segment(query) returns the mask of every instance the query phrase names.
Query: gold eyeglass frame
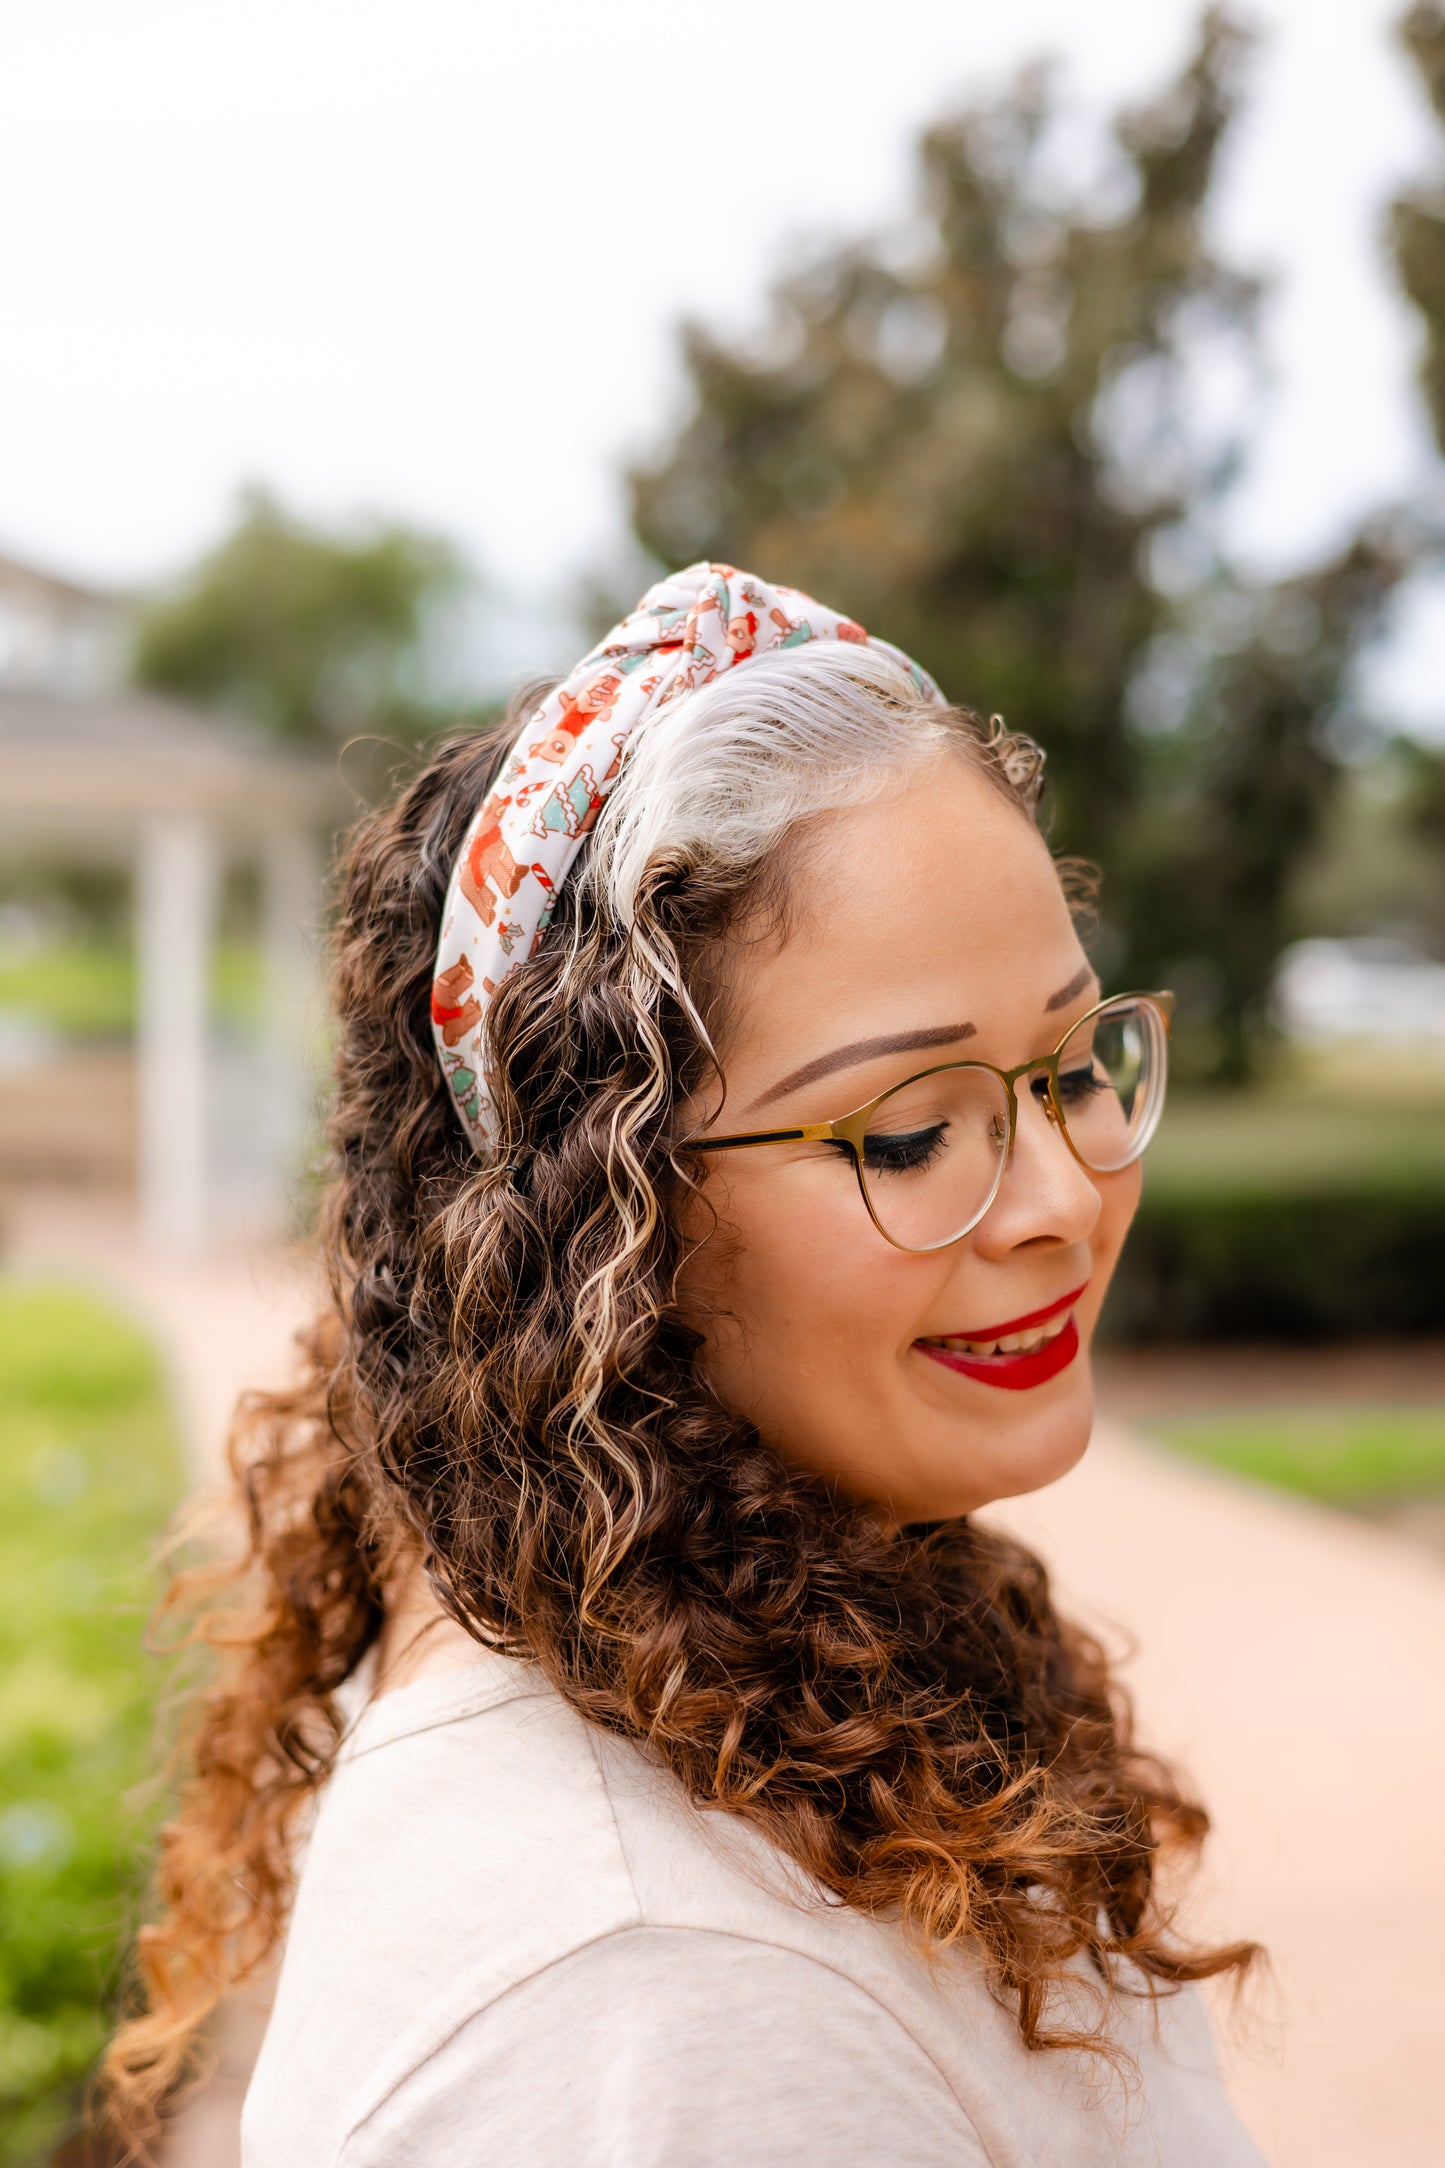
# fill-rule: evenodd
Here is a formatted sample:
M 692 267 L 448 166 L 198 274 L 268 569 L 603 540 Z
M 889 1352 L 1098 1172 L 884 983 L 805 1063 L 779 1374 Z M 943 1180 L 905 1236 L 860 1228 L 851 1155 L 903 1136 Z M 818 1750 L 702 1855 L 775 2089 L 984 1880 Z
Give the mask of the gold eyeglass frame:
M 862 1198 L 873 1226 L 892 1247 L 913 1254 L 930 1254 L 964 1239 L 977 1228 L 996 1198 L 1014 1148 L 1018 1118 L 1017 1083 L 1041 1070 L 1047 1073 L 1046 1116 L 1061 1134 L 1075 1160 L 1089 1172 L 1115 1172 L 1135 1163 L 1151 1141 L 1162 1109 L 1162 1094 L 1153 1122 L 1135 1150 L 1114 1169 L 1093 1169 L 1072 1140 L 1059 1094 L 1059 1060 L 1070 1039 L 1093 1018 L 1123 1002 L 1147 1003 L 1157 1012 L 1162 1023 L 1166 1048 L 1171 1035 L 1176 996 L 1170 991 L 1119 993 L 1102 999 L 1069 1026 L 1054 1049 L 1006 1071 L 979 1059 L 935 1064 L 890 1087 L 850 1113 L 831 1121 L 778 1129 L 688 1139 L 684 1149 L 695 1151 L 728 1151 L 781 1142 L 826 1141 L 847 1146 Z M 867 1121 L 883 1102 L 911 1085 L 941 1072 L 959 1069 L 982 1070 L 997 1079 L 1004 1088 L 1008 1111 L 1007 1139 L 992 1187 L 984 1204 L 963 1229 L 940 1242 L 924 1246 L 899 1243 L 880 1222 L 868 1192 L 863 1157 Z

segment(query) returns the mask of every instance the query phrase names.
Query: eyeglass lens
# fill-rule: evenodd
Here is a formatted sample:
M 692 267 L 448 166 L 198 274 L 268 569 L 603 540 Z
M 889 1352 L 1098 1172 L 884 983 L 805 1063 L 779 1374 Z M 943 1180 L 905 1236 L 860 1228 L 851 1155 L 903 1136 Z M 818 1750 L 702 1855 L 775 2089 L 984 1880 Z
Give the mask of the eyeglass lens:
M 873 1111 L 865 1133 L 862 1174 L 871 1207 L 888 1236 L 907 1248 L 927 1249 L 955 1239 L 985 1211 L 1001 1180 L 1008 1137 L 1008 1098 L 1002 1082 L 987 1069 L 962 1066 L 910 1080 L 885 1097 Z M 1124 1000 L 1082 1021 L 1059 1056 L 1059 1103 L 1071 1144 L 1085 1164 L 1102 1173 L 1128 1165 L 1145 1147 L 1162 1111 L 1167 1041 L 1161 1018 L 1151 1004 Z
M 1062 1047 L 1058 1063 L 1058 1101 L 1070 1140 L 1084 1163 L 1099 1172 L 1116 1170 L 1134 1161 L 1150 1139 L 1160 1116 L 1167 1070 L 1167 1037 L 1158 1011 L 1148 1002 L 1122 1001 L 1083 1021 Z

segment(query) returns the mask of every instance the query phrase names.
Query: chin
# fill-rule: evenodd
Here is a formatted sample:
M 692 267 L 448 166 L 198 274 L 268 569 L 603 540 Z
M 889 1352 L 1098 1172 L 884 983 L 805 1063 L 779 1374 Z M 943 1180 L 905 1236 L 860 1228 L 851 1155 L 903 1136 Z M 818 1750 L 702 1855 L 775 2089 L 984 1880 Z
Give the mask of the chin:
M 909 1514 L 914 1519 L 953 1517 L 969 1514 L 997 1501 L 1038 1491 L 1061 1479 L 1080 1463 L 1088 1447 L 1093 1427 L 1093 1396 L 1087 1372 L 1051 1407 L 1010 1410 L 986 1439 L 971 1424 L 961 1438 L 955 1432 L 940 1451 L 937 1486 L 928 1485 L 935 1495 L 926 1508 Z
M 1082 1460 L 1090 1442 L 1093 1425 L 1092 1394 L 1076 1397 L 1073 1405 L 1039 1427 L 1037 1433 L 1025 1441 L 1013 1467 L 1007 1471 L 1008 1480 L 992 1492 L 995 1498 L 1017 1497 L 1043 1488 L 1067 1475 Z

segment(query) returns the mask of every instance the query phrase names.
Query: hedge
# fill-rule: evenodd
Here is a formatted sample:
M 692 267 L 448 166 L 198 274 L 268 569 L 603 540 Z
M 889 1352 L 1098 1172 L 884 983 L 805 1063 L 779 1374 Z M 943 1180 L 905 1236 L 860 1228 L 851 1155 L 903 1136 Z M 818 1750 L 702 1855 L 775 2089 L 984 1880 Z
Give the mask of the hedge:
M 1104 1332 L 1115 1340 L 1231 1340 L 1319 1342 L 1333 1339 L 1445 1334 L 1445 1180 L 1437 1169 L 1421 1168 L 1412 1182 L 1372 1182 L 1353 1188 L 1339 1180 L 1315 1186 L 1243 1189 L 1147 1189 L 1105 1311 Z

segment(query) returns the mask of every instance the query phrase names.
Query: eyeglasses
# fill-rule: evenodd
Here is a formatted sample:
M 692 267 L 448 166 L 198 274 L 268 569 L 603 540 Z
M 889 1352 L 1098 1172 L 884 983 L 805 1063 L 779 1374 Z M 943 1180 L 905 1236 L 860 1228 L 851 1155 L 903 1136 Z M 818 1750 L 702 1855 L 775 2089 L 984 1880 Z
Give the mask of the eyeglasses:
M 692 1151 L 727 1151 L 785 1142 L 830 1142 L 850 1154 L 867 1211 L 879 1233 L 898 1250 L 927 1253 L 956 1243 L 976 1228 L 996 1198 L 1015 1141 L 1018 1118 L 1017 1085 L 1026 1078 L 1079 1164 L 1096 1173 L 1119 1171 L 1139 1158 L 1158 1126 L 1164 1102 L 1174 995 L 1163 993 L 1120 995 L 1101 1002 L 1073 1025 L 1055 1049 L 1006 1071 L 979 1061 L 952 1062 L 924 1070 L 838 1120 L 795 1127 L 687 1140 Z

